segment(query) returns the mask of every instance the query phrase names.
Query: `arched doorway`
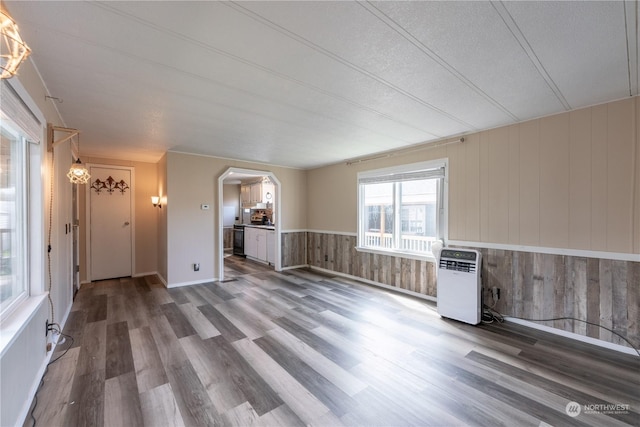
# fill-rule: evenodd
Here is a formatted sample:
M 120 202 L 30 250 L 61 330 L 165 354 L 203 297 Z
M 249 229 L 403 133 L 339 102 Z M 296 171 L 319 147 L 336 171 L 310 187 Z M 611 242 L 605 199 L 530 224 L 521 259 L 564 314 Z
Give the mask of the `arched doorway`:
M 218 213 L 216 222 L 218 231 L 218 239 L 217 243 L 218 251 L 217 274 L 218 280 L 224 280 L 224 197 L 223 195 L 225 183 L 236 182 L 240 180 L 253 177 L 254 178 L 267 177 L 274 185 L 274 195 L 273 208 L 276 214 L 274 224 L 276 242 L 281 242 L 281 220 L 282 216 L 281 203 L 281 183 L 272 171 L 268 171 L 230 167 L 218 178 Z M 281 271 L 281 244 L 275 244 L 275 258 L 274 267 L 276 271 Z

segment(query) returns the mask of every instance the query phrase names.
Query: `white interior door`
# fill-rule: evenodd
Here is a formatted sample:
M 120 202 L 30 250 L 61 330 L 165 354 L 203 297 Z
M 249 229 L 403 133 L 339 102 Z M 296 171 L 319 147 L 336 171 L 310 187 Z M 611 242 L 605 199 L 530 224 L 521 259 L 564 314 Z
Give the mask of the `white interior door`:
M 132 171 L 128 169 L 90 166 L 91 184 L 88 188 L 90 205 L 90 261 L 91 281 L 132 276 L 132 211 L 131 207 L 132 199 Z

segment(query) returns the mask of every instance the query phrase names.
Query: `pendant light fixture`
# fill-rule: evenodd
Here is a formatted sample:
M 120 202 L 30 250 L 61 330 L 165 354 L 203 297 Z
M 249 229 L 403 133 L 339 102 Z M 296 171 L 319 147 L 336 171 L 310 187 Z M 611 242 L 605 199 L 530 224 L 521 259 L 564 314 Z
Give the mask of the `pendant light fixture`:
M 75 163 L 73 163 L 67 175 L 71 183 L 76 184 L 85 184 L 90 180 L 90 175 L 88 171 L 84 165 L 81 161 L 79 156 L 80 152 L 80 137 L 78 132 L 78 157 Z
M 25 44 L 20 35 L 16 24 L 6 11 L 0 9 L 0 68 L 1 72 L 0 79 L 7 79 L 12 77 L 16 74 L 18 69 L 21 64 L 31 52 L 30 48 Z
M 80 144 L 79 130 L 70 128 L 55 126 L 48 122 L 47 127 L 47 150 L 52 153 L 54 152 L 54 147 L 76 136 L 78 137 L 78 157 L 77 162 L 73 163 L 67 175 L 72 184 L 86 184 L 90 178 L 88 171 L 79 158 Z M 56 140 L 56 132 L 62 132 L 68 135 Z

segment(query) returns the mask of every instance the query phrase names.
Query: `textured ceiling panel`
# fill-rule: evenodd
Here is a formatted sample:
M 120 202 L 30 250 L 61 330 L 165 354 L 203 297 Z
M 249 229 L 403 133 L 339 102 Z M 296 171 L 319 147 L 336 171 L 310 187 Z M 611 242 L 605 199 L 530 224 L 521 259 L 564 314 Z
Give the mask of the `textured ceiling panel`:
M 57 106 L 67 126 L 82 130 L 82 150 L 85 155 L 156 161 L 167 149 L 306 168 L 418 144 L 637 94 L 637 65 L 628 68 L 627 56 L 637 61 L 637 44 L 624 39 L 637 27 L 637 3 L 627 1 L 627 12 L 620 2 L 316 2 L 56 2 L 6 2 L 32 52 L 32 58 L 52 95 L 65 101 Z

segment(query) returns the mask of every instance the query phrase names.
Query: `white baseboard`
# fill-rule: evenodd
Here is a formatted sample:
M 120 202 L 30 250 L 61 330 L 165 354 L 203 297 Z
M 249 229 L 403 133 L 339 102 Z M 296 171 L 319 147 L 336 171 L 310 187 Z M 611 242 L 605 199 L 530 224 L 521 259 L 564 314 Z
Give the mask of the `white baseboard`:
M 609 349 L 620 352 L 637 356 L 637 352 L 632 348 L 617 344 L 563 330 L 508 316 L 504 316 L 506 321 L 518 324 L 568 338 Z M 425 295 L 365 279 L 355 276 L 347 274 L 312 266 L 308 266 L 312 269 L 332 275 L 344 277 L 363 282 L 375 286 L 410 295 L 415 297 L 420 298 L 437 303 L 437 298 Z
M 146 276 L 153 275 L 158 275 L 158 272 L 156 271 L 152 271 L 154 272 L 149 272 L 137 273 L 131 276 L 134 278 Z
M 199 284 L 208 283 L 220 280 L 216 278 L 209 278 L 207 279 L 200 280 L 185 282 L 174 283 L 167 285 L 165 282 L 165 285 L 168 289 L 187 286 Z
M 302 265 L 290 266 L 281 268 L 281 271 L 291 270 L 294 269 L 305 268 L 309 267 L 308 265 L 304 264 Z
M 400 288 L 394 286 L 388 285 L 348 274 L 313 266 L 309 266 L 312 270 L 316 270 L 328 274 L 348 278 L 368 284 L 374 286 L 405 294 L 430 301 L 435 302 L 436 298 L 431 296 L 422 294 L 417 292 L 407 290 Z
M 561 336 L 594 345 L 621 352 L 637 356 L 639 354 L 632 348 L 628 347 L 575 333 L 539 324 L 535 322 L 523 320 L 518 318 L 508 316 L 504 316 L 506 321 L 518 324 L 535 329 Z

